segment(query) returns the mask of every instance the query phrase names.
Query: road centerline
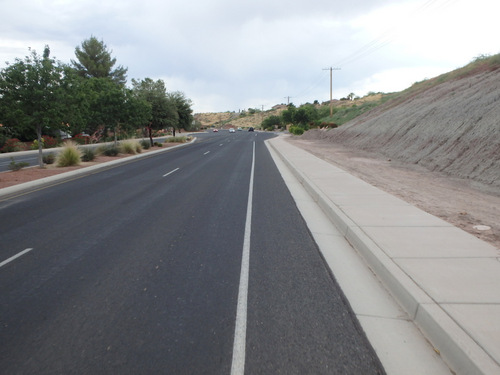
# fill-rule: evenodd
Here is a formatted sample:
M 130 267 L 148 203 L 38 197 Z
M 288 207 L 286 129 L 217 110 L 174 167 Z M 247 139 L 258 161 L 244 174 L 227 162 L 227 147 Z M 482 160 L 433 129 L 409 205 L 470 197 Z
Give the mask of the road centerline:
M 165 177 L 175 172 L 181 168 L 177 168 L 163 175 L 163 177 Z
M 0 263 L 0 267 L 2 267 L 7 264 L 11 262 L 21 256 L 33 250 L 33 248 L 28 248 L 24 250 L 9 258 L 5 260 Z
M 251 168 L 248 199 L 247 208 L 244 237 L 239 288 L 237 306 L 234 341 L 233 346 L 233 355 L 232 360 L 231 375 L 244 375 L 245 360 L 247 319 L 248 286 L 249 282 L 249 267 L 250 245 L 251 231 L 252 211 L 253 191 L 254 179 L 255 157 L 255 141 L 253 145 L 252 164 Z

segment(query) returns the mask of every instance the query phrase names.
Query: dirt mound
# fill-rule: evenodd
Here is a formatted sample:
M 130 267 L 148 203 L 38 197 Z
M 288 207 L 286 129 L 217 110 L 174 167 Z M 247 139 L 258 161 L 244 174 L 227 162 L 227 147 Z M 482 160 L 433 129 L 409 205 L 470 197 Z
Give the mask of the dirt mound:
M 444 173 L 451 176 L 475 181 L 490 187 L 492 191 L 500 195 L 500 70 L 498 65 L 488 65 L 483 69 L 467 70 L 468 74 L 443 75 L 402 93 L 396 98 L 360 116 L 336 129 L 326 130 L 310 130 L 300 138 L 306 140 L 321 140 L 337 143 L 349 148 L 377 153 L 389 159 L 422 166 L 430 170 Z

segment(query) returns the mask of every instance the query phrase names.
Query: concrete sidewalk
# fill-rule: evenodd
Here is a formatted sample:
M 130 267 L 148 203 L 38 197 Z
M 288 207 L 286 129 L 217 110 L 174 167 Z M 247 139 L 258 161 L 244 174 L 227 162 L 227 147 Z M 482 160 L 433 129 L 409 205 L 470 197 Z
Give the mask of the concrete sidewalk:
M 289 143 L 281 136 L 268 141 L 270 145 L 342 234 L 363 257 L 377 276 L 441 355 L 453 371 L 462 374 L 500 374 L 500 250 L 448 223 L 372 186 L 327 162 Z

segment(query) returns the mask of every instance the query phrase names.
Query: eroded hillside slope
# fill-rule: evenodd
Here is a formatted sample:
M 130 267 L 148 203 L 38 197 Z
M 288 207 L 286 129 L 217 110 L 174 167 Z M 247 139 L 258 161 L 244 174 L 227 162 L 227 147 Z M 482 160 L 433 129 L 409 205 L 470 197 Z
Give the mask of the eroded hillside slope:
M 451 176 L 469 179 L 488 185 L 500 194 L 500 64 L 488 60 L 465 67 L 453 72 L 413 86 L 394 99 L 360 116 L 336 129 L 328 130 L 312 130 L 305 133 L 301 139 L 320 139 L 337 143 L 350 148 L 378 153 L 389 159 L 420 165 L 430 170 L 442 172 Z

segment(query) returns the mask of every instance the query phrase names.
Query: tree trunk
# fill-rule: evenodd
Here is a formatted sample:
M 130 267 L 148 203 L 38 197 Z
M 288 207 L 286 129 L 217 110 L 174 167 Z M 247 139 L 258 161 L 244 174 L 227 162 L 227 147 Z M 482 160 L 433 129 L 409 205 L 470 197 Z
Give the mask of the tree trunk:
M 38 160 L 39 168 L 43 168 L 43 150 L 42 152 L 43 147 L 42 143 L 41 126 L 39 125 L 37 125 L 37 133 L 38 151 Z
M 150 139 L 151 147 L 153 147 L 154 143 L 153 144 L 152 131 L 152 127 L 150 123 L 147 127 L 148 134 Z

